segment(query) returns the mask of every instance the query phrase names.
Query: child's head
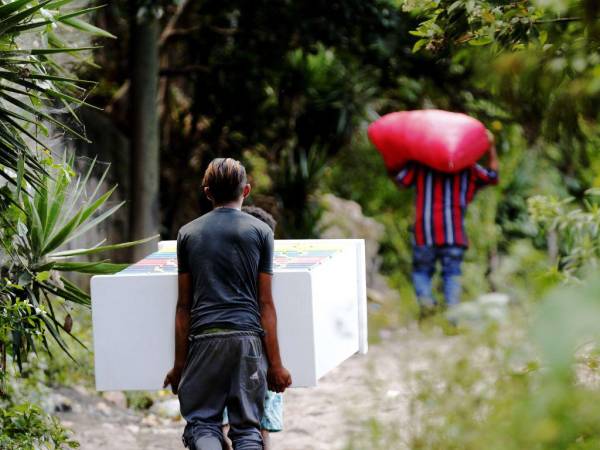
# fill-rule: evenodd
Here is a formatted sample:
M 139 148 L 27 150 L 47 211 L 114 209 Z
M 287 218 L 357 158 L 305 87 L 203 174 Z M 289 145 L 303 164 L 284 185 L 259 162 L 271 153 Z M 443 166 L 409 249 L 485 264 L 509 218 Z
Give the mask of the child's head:
M 203 183 L 204 191 L 208 198 L 212 201 L 215 206 L 222 205 L 231 202 L 240 201 L 250 193 L 250 186 L 247 182 L 246 170 L 240 162 L 231 158 L 217 158 L 211 161 L 204 174 Z
M 246 206 L 242 208 L 242 211 L 247 213 L 251 215 L 260 220 L 266 224 L 274 231 L 278 222 L 273 218 L 273 216 L 260 207 L 252 206 Z

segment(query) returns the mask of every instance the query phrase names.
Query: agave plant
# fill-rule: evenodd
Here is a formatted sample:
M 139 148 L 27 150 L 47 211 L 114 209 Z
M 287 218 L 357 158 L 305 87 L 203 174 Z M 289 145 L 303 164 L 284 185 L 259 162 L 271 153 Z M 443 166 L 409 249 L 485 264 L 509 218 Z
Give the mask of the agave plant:
M 74 0 L 15 0 L 0 2 L 0 176 L 16 187 L 16 179 L 10 175 L 11 170 L 16 173 L 20 169 L 24 180 L 38 188 L 45 171 L 44 166 L 40 161 L 35 148 L 50 153 L 48 145 L 44 143 L 43 136 L 49 136 L 49 127 L 86 139 L 76 128 L 57 118 L 55 112 L 66 113 L 76 125 L 78 121 L 74 108 L 85 104 L 85 93 L 92 83 L 75 78 L 69 71 L 70 65 L 64 63 L 70 59 L 87 61 L 80 56 L 94 47 L 72 47 L 61 39 L 61 29 L 75 29 L 95 36 L 114 37 L 108 33 L 80 19 L 96 9 L 96 7 L 66 9 Z M 11 200 L 4 189 L 0 195 L 6 202 Z
M 58 132 L 85 139 L 79 128 L 75 109 L 85 104 L 85 94 L 92 83 L 77 79 L 70 71 L 71 63 L 91 62 L 89 52 L 93 47 L 71 46 L 61 38 L 65 29 L 76 30 L 93 36 L 115 37 L 82 20 L 97 7 L 81 7 L 82 3 L 74 0 L 15 0 L 0 2 L 0 180 L 1 263 L 0 269 L 0 379 L 6 367 L 6 354 L 12 355 L 20 367 L 26 353 L 35 349 L 36 340 L 47 348 L 46 331 L 67 351 L 61 331 L 71 332 L 69 322 L 59 323 L 53 307 L 56 298 L 82 305 L 89 305 L 89 295 L 58 273 L 66 271 L 97 273 L 116 270 L 120 267 L 103 261 L 94 263 L 69 261 L 75 256 L 107 250 L 106 245 L 74 252 L 57 253 L 57 249 L 105 219 L 121 205 L 96 215 L 113 191 L 99 196 L 97 190 L 88 196 L 86 190 L 90 172 L 81 177 L 74 176 L 71 163 L 63 166 L 54 164 L 55 157 L 47 142 L 52 142 L 51 133 Z
M 59 250 L 79 236 L 96 227 L 119 209 L 123 202 L 107 208 L 107 203 L 116 186 L 101 195 L 100 188 L 106 176 L 108 167 L 103 173 L 95 188 L 89 192 L 89 180 L 95 165 L 95 160 L 84 174 L 75 175 L 72 160 L 64 164 L 45 167 L 44 174 L 40 177 L 38 187 L 27 192 L 21 190 L 14 201 L 0 210 L 0 255 L 4 258 L 0 283 L 0 356 L 4 362 L 7 354 L 11 355 L 20 367 L 28 352 L 36 351 L 36 343 L 40 343 L 49 352 L 47 334 L 68 354 L 68 348 L 63 338 L 63 334 L 71 335 L 72 320 L 68 314 L 65 321 L 59 319 L 55 310 L 57 304 L 64 302 L 89 307 L 90 299 L 88 294 L 64 276 L 65 271 L 92 274 L 114 273 L 124 268 L 125 264 L 114 264 L 104 260 L 90 262 L 77 260 L 87 256 L 146 242 L 150 239 L 106 246 L 103 240 L 88 248 Z M 14 179 L 17 184 L 24 183 L 23 179 Z

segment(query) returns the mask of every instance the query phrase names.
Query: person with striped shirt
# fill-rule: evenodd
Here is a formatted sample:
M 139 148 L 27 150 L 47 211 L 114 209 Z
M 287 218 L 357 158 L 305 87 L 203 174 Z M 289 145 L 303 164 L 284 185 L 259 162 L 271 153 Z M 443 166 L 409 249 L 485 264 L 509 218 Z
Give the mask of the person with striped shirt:
M 485 168 L 477 164 L 456 173 L 444 173 L 411 161 L 403 167 L 398 168 L 391 173 L 400 188 L 416 188 L 415 203 L 416 210 L 414 228 L 412 280 L 421 311 L 421 317 L 425 317 L 435 310 L 436 304 L 432 291 L 432 278 L 435 272 L 436 262 L 440 262 L 446 306 L 450 307 L 459 303 L 461 291 L 460 278 L 462 272 L 461 268 L 465 251 L 468 247 L 468 239 L 465 231 L 464 220 L 468 205 L 473 199 L 478 190 L 488 185 L 497 184 L 499 164 L 493 138 L 489 153 L 489 167 Z

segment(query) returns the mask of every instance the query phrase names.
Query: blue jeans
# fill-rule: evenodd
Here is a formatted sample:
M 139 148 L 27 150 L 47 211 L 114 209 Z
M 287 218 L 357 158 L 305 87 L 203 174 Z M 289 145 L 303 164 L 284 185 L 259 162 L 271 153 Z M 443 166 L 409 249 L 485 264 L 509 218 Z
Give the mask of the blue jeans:
M 460 277 L 462 273 L 461 266 L 463 261 L 465 249 L 459 246 L 446 246 L 434 247 L 413 245 L 413 271 L 412 275 L 413 283 L 417 298 L 421 307 L 433 307 L 436 303 L 433 296 L 432 287 L 432 278 L 436 269 L 436 262 L 439 260 L 441 264 L 444 296 L 447 306 L 457 305 L 460 301 L 461 290 Z

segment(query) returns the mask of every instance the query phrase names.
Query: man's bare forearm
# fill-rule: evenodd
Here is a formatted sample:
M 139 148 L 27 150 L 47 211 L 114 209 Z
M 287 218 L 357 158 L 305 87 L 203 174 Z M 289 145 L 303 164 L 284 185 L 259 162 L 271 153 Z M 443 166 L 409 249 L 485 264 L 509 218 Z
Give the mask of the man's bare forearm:
M 190 320 L 190 314 L 189 309 L 177 306 L 175 329 L 175 359 L 174 368 L 183 369 L 186 361 L 188 350 L 188 344 Z
M 499 167 L 499 162 L 495 145 L 490 146 L 489 155 L 489 168 L 494 171 L 498 173 Z
M 286 388 L 290 386 L 292 382 L 292 377 L 288 370 L 283 366 L 280 354 L 277 331 L 277 317 L 272 295 L 272 275 L 261 272 L 258 279 L 260 306 L 261 324 L 265 333 L 263 340 L 263 345 L 269 367 L 267 375 L 269 389 L 276 392 L 284 392 Z
M 191 309 L 191 277 L 189 273 L 180 273 L 178 276 L 178 296 L 175 319 L 175 359 L 173 367 L 166 376 L 164 382 L 164 387 L 170 385 L 175 395 L 178 391 L 181 375 L 187 359 Z
M 269 367 L 281 367 L 282 364 L 277 334 L 277 318 L 274 305 L 270 302 L 263 305 L 261 312 L 261 323 L 265 334 L 263 338 L 263 342 Z

